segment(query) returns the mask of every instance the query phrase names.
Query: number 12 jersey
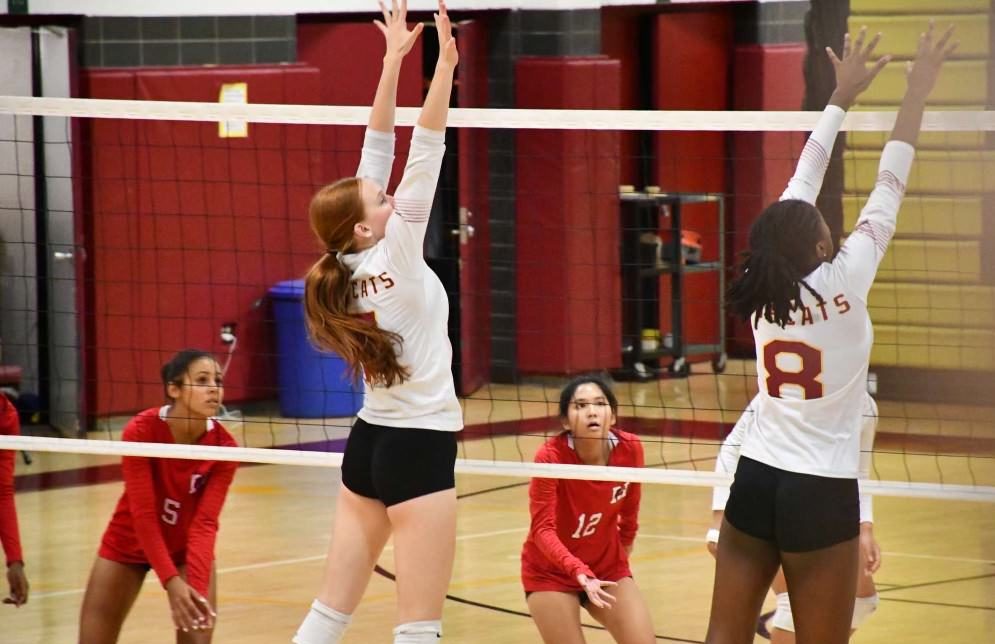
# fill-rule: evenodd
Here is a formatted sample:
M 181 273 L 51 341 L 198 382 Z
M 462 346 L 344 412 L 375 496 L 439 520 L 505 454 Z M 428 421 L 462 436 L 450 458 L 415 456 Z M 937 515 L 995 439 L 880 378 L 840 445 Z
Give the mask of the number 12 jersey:
M 523 586 L 526 592 L 581 590 L 576 576 L 582 574 L 602 580 L 615 581 L 631 575 L 625 548 L 633 544 L 637 530 L 641 489 L 638 483 L 533 478 L 529 488 L 531 527 L 522 551 L 521 561 Z M 644 465 L 643 448 L 637 435 L 613 429 L 610 440 L 612 446 L 607 465 L 639 468 Z M 542 463 L 582 464 L 573 446 L 573 440 L 569 432 L 564 432 L 546 442 L 537 453 L 535 462 Z

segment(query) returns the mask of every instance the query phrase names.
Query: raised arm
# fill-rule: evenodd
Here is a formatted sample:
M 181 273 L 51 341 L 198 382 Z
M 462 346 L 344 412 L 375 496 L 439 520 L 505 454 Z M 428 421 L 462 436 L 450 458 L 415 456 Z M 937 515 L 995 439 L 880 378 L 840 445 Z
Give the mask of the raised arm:
M 953 27 L 948 28 L 938 41 L 934 36 L 934 27 L 931 20 L 928 30 L 921 35 L 916 60 L 908 64 L 908 84 L 891 136 L 882 153 L 876 183 L 852 233 L 847 239 L 833 265 L 838 266 L 852 290 L 865 299 L 868 294 L 878 267 L 895 232 L 898 212 L 903 198 L 914 157 L 914 145 L 918 137 L 926 99 L 934 86 L 943 62 L 957 47 L 957 43 L 950 43 Z
M 837 84 L 826 108 L 802 151 L 797 168 L 780 200 L 797 199 L 814 204 L 820 192 L 826 170 L 829 164 L 832 150 L 847 110 L 851 107 L 857 96 L 867 88 L 876 76 L 890 60 L 890 56 L 884 56 L 868 69 L 867 65 L 881 36 L 879 33 L 865 46 L 866 27 L 863 27 L 852 45 L 849 33 L 845 35 L 842 61 L 828 46 L 826 51 L 834 67 Z
M 431 84 L 414 131 L 404 175 L 395 193 L 395 214 L 388 219 L 385 237 L 387 257 L 400 271 L 409 272 L 422 258 L 424 239 L 440 173 L 445 147 L 444 138 L 455 68 L 458 63 L 458 50 L 444 2 L 440 2 L 435 20 L 439 41 L 439 56 Z
M 404 57 L 410 52 L 423 28 L 420 22 L 408 31 L 406 22 L 407 2 L 402 0 L 399 7 L 397 0 L 392 0 L 391 9 L 387 9 L 383 2 L 379 2 L 384 21 L 373 21 L 384 37 L 386 47 L 381 74 L 370 115 L 357 176 L 373 180 L 386 190 L 394 155 L 394 130 L 397 90 L 401 66 Z
M 393 133 L 394 129 L 397 90 L 402 60 L 412 49 L 423 28 L 421 23 L 416 24 L 409 31 L 406 22 L 407 0 L 402 0 L 399 7 L 397 0 L 392 0 L 391 9 L 387 9 L 383 2 L 379 3 L 385 21 L 374 20 L 374 22 L 385 38 L 386 48 L 381 75 L 374 100 L 368 125 L 369 129 L 381 132 Z

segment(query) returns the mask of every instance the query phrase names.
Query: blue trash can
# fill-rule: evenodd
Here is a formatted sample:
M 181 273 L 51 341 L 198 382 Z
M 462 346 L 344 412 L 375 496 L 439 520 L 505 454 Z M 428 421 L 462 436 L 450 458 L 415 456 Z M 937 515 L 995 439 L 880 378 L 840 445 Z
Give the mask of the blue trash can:
M 352 416 L 362 407 L 363 382 L 354 383 L 349 380 L 348 367 L 344 360 L 334 353 L 318 351 L 309 341 L 304 318 L 303 302 L 304 288 L 303 280 L 289 280 L 278 283 L 269 290 L 274 312 L 277 356 L 279 399 L 281 414 L 286 417 L 316 418 Z

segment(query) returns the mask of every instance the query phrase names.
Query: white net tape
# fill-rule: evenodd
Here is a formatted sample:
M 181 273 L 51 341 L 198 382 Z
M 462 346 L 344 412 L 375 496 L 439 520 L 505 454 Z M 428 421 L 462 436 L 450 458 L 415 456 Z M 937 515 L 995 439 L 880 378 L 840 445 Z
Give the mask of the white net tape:
M 232 461 L 267 464 L 326 467 L 341 467 L 342 454 L 299 450 L 207 446 L 21 436 L 0 436 L 0 449 L 109 455 Z M 469 459 L 457 459 L 455 470 L 460 474 L 511 477 L 542 477 L 587 480 L 616 481 L 708 487 L 731 484 L 731 476 L 712 472 L 684 470 L 510 462 Z M 995 487 L 913 482 L 879 481 L 861 481 L 861 490 L 872 495 L 987 502 L 995 502 Z
M 821 112 L 803 111 L 680 111 L 632 110 L 497 109 L 455 108 L 450 111 L 448 126 L 499 129 L 638 130 L 695 131 L 808 131 L 814 127 Z M 0 96 L 0 113 L 43 116 L 192 121 L 244 121 L 260 123 L 327 125 L 367 125 L 370 108 L 365 106 L 339 106 L 205 103 L 195 102 L 125 100 Z M 923 116 L 923 131 L 995 131 L 995 111 L 930 111 Z M 843 131 L 891 131 L 896 115 L 894 111 L 849 112 L 842 127 Z M 420 108 L 397 108 L 396 121 L 397 126 L 415 125 Z
M 448 126 L 498 129 L 702 131 L 741 132 L 807 131 L 812 129 L 821 113 L 797 111 L 713 111 L 452 109 Z M 364 106 L 237 104 L 0 96 L 0 114 L 123 119 L 147 119 L 181 121 L 241 121 L 257 123 L 366 126 L 371 108 Z M 0 449 L 91 454 L 237 461 L 251 463 L 335 467 L 342 466 L 340 453 L 270 448 L 238 448 L 20 436 L 0 436 Z M 461 474 L 512 477 L 544 477 L 703 486 L 729 485 L 730 477 L 712 472 L 670 469 L 602 467 L 487 460 L 458 459 L 455 470 Z M 924 482 L 884 481 L 861 481 L 861 490 L 876 495 L 995 502 L 995 487 Z M 929 111 L 923 116 L 923 130 L 985 132 L 995 131 L 995 111 Z M 848 113 L 842 130 L 884 133 L 892 128 L 896 114 L 893 110 Z M 419 108 L 397 108 L 396 121 L 399 126 L 415 124 Z

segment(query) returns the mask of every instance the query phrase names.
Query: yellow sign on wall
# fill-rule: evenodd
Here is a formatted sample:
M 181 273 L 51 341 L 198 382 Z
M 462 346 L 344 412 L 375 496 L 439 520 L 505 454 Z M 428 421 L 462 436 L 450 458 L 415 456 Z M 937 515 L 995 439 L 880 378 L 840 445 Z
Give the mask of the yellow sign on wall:
M 237 83 L 228 83 L 222 84 L 220 91 L 219 98 L 219 103 L 245 104 L 248 102 L 247 91 L 247 83 L 243 82 Z M 219 123 L 219 137 L 224 138 L 244 138 L 248 137 L 248 122 L 244 121 L 223 121 Z

